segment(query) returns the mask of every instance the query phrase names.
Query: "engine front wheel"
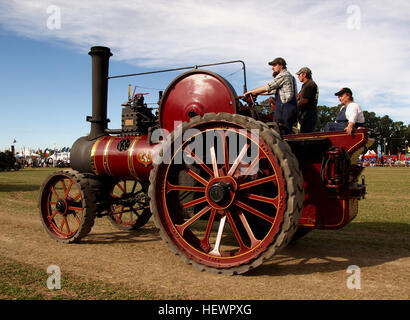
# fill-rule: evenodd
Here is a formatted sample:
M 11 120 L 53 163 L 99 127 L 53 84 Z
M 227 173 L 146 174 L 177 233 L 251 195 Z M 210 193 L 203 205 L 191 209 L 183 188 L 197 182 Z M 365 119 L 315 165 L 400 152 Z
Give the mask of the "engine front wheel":
M 40 217 L 47 234 L 53 239 L 60 242 L 67 243 L 77 242 L 89 233 L 93 225 L 96 214 L 96 201 L 95 192 L 97 188 L 98 181 L 72 170 L 66 170 L 53 173 L 46 180 L 41 187 L 39 196 L 38 205 L 40 213 Z
M 151 211 L 162 238 L 167 242 L 170 248 L 186 262 L 204 270 L 228 274 L 239 274 L 256 267 L 276 253 L 288 243 L 297 228 L 302 209 L 303 197 L 302 178 L 297 160 L 288 146 L 277 133 L 264 124 L 251 118 L 233 114 L 219 113 L 192 118 L 189 123 L 184 123 L 169 136 L 163 145 L 150 176 L 150 184 L 149 191 Z

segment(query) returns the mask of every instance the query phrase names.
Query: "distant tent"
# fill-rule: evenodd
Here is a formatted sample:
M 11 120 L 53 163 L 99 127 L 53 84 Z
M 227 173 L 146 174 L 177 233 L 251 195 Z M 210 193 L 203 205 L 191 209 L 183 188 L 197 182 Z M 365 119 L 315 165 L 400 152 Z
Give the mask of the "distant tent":
M 376 152 L 372 150 L 368 150 L 365 155 L 364 158 L 366 159 L 377 158 L 377 154 Z

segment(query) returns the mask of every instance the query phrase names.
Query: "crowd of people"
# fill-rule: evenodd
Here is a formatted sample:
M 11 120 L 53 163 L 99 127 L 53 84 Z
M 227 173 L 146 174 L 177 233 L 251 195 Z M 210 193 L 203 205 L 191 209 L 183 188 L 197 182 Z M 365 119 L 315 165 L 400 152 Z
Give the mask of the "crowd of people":
M 59 152 L 55 152 L 51 155 L 47 152 L 40 152 L 40 148 L 38 153 L 32 151 L 30 148 L 24 149 L 20 152 L 16 152 L 13 144 L 10 149 L 5 149 L 5 151 L 0 153 L 0 171 L 4 171 L 17 170 L 25 168 L 52 167 L 70 167 L 70 156 L 69 149 Z
M 34 168 L 41 167 L 69 167 L 70 163 L 69 159 L 65 160 L 61 159 L 57 159 L 55 162 L 52 158 L 39 157 L 41 158 L 31 157 L 21 157 L 16 159 L 20 169 L 28 167 Z
M 394 155 L 392 156 L 388 156 L 368 158 L 363 158 L 365 157 L 360 158 L 360 161 L 364 167 L 410 167 L 410 156 L 396 157 L 398 156 Z
M 298 91 L 295 77 L 287 70 L 287 64 L 284 58 L 279 57 L 267 63 L 272 67 L 274 79 L 267 83 L 267 84 L 244 93 L 245 96 L 250 95 L 275 95 L 275 122 L 277 123 L 282 134 L 291 134 L 298 121 L 300 125 L 300 133 L 306 133 L 313 132 L 317 119 L 317 107 L 319 92 L 317 84 L 312 80 L 312 71 L 307 67 L 302 67 L 296 74 L 302 85 L 300 92 Z M 364 126 L 365 122 L 364 115 L 359 105 L 354 100 L 351 88 L 344 87 L 335 93 L 339 101 L 342 106 L 334 122 L 328 122 L 323 129 L 323 131 L 332 131 L 345 130 L 347 134 L 351 134 L 352 130 Z

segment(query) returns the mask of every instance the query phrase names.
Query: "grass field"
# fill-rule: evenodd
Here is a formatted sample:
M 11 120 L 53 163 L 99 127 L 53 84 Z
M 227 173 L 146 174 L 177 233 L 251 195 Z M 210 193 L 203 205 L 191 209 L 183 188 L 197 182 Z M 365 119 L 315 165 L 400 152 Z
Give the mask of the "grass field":
M 158 298 L 153 294 L 145 291 L 137 292 L 131 291 L 119 286 L 115 286 L 100 282 L 90 281 L 86 279 L 80 279 L 76 276 L 67 274 L 63 277 L 61 286 L 66 289 L 51 291 L 46 287 L 46 279 L 44 271 L 29 264 L 25 264 L 0 255 L 0 299 L 28 299 L 32 300 L 43 299 L 81 299 L 85 300 L 94 299 L 153 299 Z M 12 214 L 17 214 L 23 210 L 38 216 L 37 199 L 39 192 L 39 188 L 47 176 L 57 170 L 54 168 L 39 168 L 31 169 L 29 168 L 14 172 L 0 172 L 0 206 Z M 17 199 L 19 204 L 17 207 L 15 201 L 10 202 L 11 199 Z
M 312 231 L 304 240 L 307 245 L 319 248 L 324 241 L 330 246 L 354 246 L 355 250 L 372 250 L 372 255 L 378 255 L 381 262 L 388 256 L 393 259 L 407 257 L 410 247 L 410 168 L 387 168 L 371 167 L 364 170 L 368 193 L 365 199 L 360 201 L 358 215 L 354 221 L 343 229 L 334 231 Z M 156 299 L 161 298 L 160 292 L 151 291 L 143 289 L 136 291 L 123 286 L 93 280 L 73 274 L 65 274 L 63 290 L 50 291 L 45 284 L 47 276 L 43 270 L 29 263 L 23 263 L 2 255 L 0 250 L 0 299 Z M 27 168 L 16 172 L 0 172 L 0 209 L 10 215 L 19 215 L 22 211 L 29 216 L 38 217 L 37 199 L 40 186 L 46 177 L 56 169 L 51 168 L 41 169 L 31 169 Z

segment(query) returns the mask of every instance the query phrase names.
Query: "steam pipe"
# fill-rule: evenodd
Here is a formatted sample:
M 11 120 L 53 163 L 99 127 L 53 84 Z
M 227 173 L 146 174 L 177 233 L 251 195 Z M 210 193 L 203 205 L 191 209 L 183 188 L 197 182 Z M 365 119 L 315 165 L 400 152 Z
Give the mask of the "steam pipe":
M 110 121 L 107 118 L 107 107 L 108 85 L 108 81 L 109 59 L 112 55 L 109 48 L 101 46 L 96 46 L 91 48 L 89 54 L 92 59 L 92 116 L 87 116 L 86 120 L 91 123 L 91 129 L 88 138 L 89 140 L 93 140 L 101 136 L 106 135 L 107 123 Z

